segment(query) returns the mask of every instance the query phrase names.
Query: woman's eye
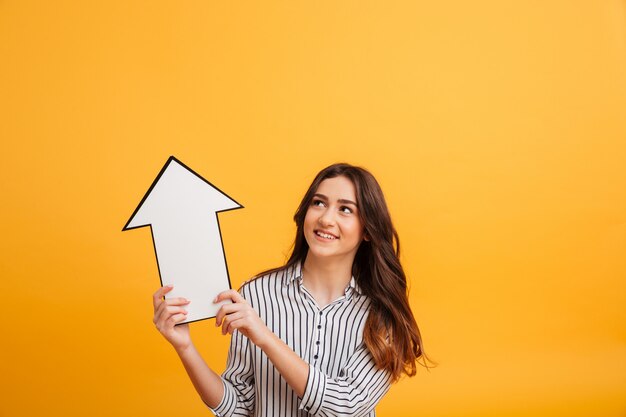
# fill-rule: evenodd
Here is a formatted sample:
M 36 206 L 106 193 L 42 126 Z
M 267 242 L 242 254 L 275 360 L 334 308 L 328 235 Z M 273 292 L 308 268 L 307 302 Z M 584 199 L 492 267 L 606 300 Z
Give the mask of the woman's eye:
M 348 208 L 350 207 L 341 207 L 340 211 L 347 214 L 351 214 L 352 213 L 352 209 Z
M 320 200 L 313 200 L 312 205 L 315 206 L 323 206 L 324 203 Z

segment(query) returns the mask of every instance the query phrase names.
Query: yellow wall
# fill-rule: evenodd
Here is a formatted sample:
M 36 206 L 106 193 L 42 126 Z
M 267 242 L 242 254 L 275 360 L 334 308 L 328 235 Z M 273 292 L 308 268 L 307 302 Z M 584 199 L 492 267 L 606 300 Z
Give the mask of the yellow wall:
M 294 233 L 291 217 L 308 183 L 319 169 L 337 160 L 368 166 L 382 184 L 403 244 L 403 261 L 412 283 L 411 301 L 428 351 L 441 366 L 397 383 L 377 408 L 380 416 L 474 417 L 503 416 L 625 416 L 626 408 L 626 3 L 622 0 L 590 1 L 421 1 L 376 2 L 46 1 L 0 1 L 0 136 L 2 141 L 0 229 L 3 326 L 0 335 L 0 416 L 208 416 L 173 351 L 153 327 L 151 297 L 159 282 L 149 230 L 120 231 L 168 156 L 173 154 L 246 207 L 220 216 L 232 281 L 236 286 L 256 272 L 284 261 Z M 217 371 L 223 370 L 228 342 L 210 321 L 191 325 L 196 342 Z

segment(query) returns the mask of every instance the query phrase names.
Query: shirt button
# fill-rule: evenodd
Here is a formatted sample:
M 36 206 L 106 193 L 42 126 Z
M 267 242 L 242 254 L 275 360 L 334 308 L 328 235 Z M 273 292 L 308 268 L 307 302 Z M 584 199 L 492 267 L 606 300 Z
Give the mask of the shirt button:
M 314 355 L 314 359 L 318 359 L 318 355 Z
M 323 327 L 320 325 L 318 325 L 317 328 L 320 329 Z
M 316 345 L 319 345 L 320 343 L 320 341 L 316 341 Z
M 321 311 L 318 313 L 321 315 L 323 315 L 323 312 Z

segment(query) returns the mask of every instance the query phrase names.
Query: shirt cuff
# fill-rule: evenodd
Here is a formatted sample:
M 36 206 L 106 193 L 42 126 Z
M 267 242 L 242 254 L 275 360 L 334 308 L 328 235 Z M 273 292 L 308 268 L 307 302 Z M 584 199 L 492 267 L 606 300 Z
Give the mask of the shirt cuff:
M 313 415 L 317 414 L 323 403 L 326 387 L 326 375 L 309 364 L 309 372 L 306 387 L 300 404 L 299 409 Z
M 226 416 L 232 414 L 235 408 L 237 400 L 236 395 L 234 392 L 234 389 L 229 389 L 229 388 L 223 378 L 222 379 L 223 389 L 224 393 L 221 402 L 214 408 L 208 407 L 217 417 L 221 417 Z

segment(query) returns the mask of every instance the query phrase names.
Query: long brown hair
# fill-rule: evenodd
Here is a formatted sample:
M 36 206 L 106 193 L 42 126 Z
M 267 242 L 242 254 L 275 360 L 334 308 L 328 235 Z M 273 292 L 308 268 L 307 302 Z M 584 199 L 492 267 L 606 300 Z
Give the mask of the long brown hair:
M 398 235 L 393 225 L 381 188 L 372 174 L 363 168 L 344 163 L 338 163 L 330 166 L 319 172 L 305 194 L 294 216 L 297 229 L 293 250 L 287 262 L 284 266 L 259 273 L 257 277 L 288 268 L 300 262 L 304 263 L 309 248 L 304 235 L 304 219 L 320 183 L 325 179 L 344 176 L 351 180 L 355 187 L 359 215 L 364 226 L 364 234 L 368 239 L 361 242 L 354 259 L 352 272 L 362 292 L 371 299 L 371 306 L 364 330 L 364 341 L 378 367 L 389 371 L 393 382 L 397 381 L 404 373 L 411 377 L 416 374 L 417 363 L 429 368 L 427 361 L 433 363 L 424 352 L 420 332 L 409 305 L 407 290 L 407 280 L 399 259 L 400 245 Z

